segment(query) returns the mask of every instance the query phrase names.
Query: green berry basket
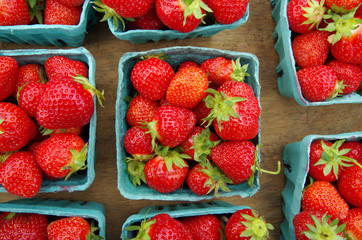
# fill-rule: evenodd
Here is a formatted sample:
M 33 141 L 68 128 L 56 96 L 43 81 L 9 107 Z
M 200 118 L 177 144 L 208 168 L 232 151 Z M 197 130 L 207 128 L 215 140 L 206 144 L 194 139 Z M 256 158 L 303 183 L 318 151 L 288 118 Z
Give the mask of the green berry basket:
M 77 25 L 53 25 L 39 24 L 27 25 L 5 26 L 0 26 L 0 41 L 5 42 L 11 42 L 19 44 L 34 44 L 48 46 L 54 45 L 55 46 L 64 46 L 79 47 L 83 44 L 87 28 L 95 24 L 96 24 L 95 10 L 91 7 L 90 0 L 85 0 L 84 2 L 79 24 Z
M 96 233 L 100 236 L 105 240 L 106 231 L 106 227 L 105 210 L 104 205 L 100 203 L 91 201 L 87 202 L 77 201 L 75 202 L 67 200 L 43 199 L 19 199 L 17 200 L 9 201 L 4 203 L 0 203 L 0 212 L 27 213 L 31 213 L 47 215 L 49 220 L 54 219 L 60 219 L 58 218 L 77 216 L 82 217 L 90 221 L 94 221 L 95 226 L 99 228 L 99 233 Z
M 249 64 L 248 69 L 249 77 L 245 80 L 252 88 L 260 103 L 259 66 L 258 58 L 254 54 L 230 51 L 226 51 L 209 48 L 203 48 L 190 46 L 174 47 L 150 50 L 150 51 L 126 53 L 119 61 L 119 78 L 116 105 L 116 118 L 115 122 L 117 154 L 118 188 L 120 192 L 125 198 L 132 199 L 145 199 L 156 200 L 179 201 L 197 201 L 215 198 L 212 194 L 201 196 L 195 194 L 184 184 L 183 188 L 167 194 L 160 193 L 152 189 L 145 184 L 135 187 L 130 180 L 126 171 L 127 166 L 124 160 L 126 156 L 126 152 L 123 143 L 124 137 L 126 132 L 129 127 L 126 120 L 127 105 L 123 98 L 127 96 L 133 96 L 135 91 L 130 80 L 130 74 L 133 67 L 142 56 L 163 53 L 169 57 L 165 60 L 175 69 L 184 61 L 193 61 L 201 64 L 204 60 L 221 56 L 235 60 L 240 57 L 240 65 Z M 260 189 L 259 174 L 257 171 L 255 175 L 254 187 L 252 188 L 245 182 L 234 185 L 229 185 L 230 192 L 220 192 L 220 197 L 238 195 L 243 198 L 254 195 Z M 252 140 L 255 145 L 260 144 L 260 128 L 258 136 Z M 260 153 L 257 158 L 260 162 Z
M 55 192 L 66 191 L 70 192 L 77 191 L 83 191 L 91 185 L 95 177 L 95 170 L 94 168 L 96 157 L 95 140 L 96 142 L 96 125 L 97 121 L 96 106 L 97 102 L 94 96 L 94 113 L 89 123 L 85 126 L 81 137 L 89 144 L 88 153 L 86 163 L 88 167 L 84 170 L 79 171 L 71 176 L 64 182 L 64 179 L 54 180 L 43 178 L 42 187 L 41 185 L 40 193 L 49 192 Z M 91 53 L 86 49 L 82 47 L 69 49 L 32 49 L 10 50 L 0 50 L 0 56 L 10 56 L 14 58 L 18 61 L 19 66 L 32 63 L 36 63 L 44 66 L 45 61 L 49 58 L 53 56 L 59 55 L 67 57 L 71 59 L 81 61 L 85 63 L 89 70 L 88 75 L 89 82 L 95 87 L 95 61 Z M 0 192 L 6 192 L 5 188 L 0 185 Z
M 332 99 L 320 102 L 312 102 L 305 99 L 301 92 L 301 88 L 298 81 L 297 74 L 296 65 L 291 46 L 292 32 L 289 27 L 287 16 L 287 7 L 289 0 L 271 0 L 271 4 L 275 7 L 272 12 L 273 17 L 277 23 L 274 31 L 275 49 L 279 55 L 280 61 L 276 69 L 277 73 L 281 75 L 278 79 L 278 87 L 280 95 L 287 97 L 294 98 L 298 104 L 305 106 L 316 106 L 337 104 L 341 104 L 362 103 L 362 95 L 356 92 Z
M 283 158 L 286 167 L 284 171 L 287 181 L 282 193 L 283 203 L 283 210 L 285 218 L 281 226 L 282 237 L 279 239 L 284 240 L 296 240 L 293 222 L 293 217 L 301 211 L 301 204 L 302 194 L 307 178 L 309 166 L 309 158 L 310 146 L 313 141 L 321 139 L 328 141 L 333 141 L 345 139 L 347 141 L 362 141 L 362 132 L 353 132 L 351 133 L 346 133 L 335 135 L 308 135 L 301 141 L 288 144 L 284 147 Z

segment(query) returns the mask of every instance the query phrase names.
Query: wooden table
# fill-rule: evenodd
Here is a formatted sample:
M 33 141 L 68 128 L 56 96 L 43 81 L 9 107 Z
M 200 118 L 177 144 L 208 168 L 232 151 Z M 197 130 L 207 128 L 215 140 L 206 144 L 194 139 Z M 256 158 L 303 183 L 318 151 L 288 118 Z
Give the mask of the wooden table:
M 97 111 L 97 144 L 96 178 L 90 188 L 85 191 L 72 193 L 64 192 L 44 194 L 38 194 L 37 197 L 88 201 L 97 201 L 104 204 L 106 208 L 106 227 L 107 239 L 119 239 L 122 225 L 129 216 L 136 213 L 143 207 L 150 205 L 174 204 L 178 202 L 171 202 L 144 200 L 130 200 L 123 198 L 117 187 L 116 153 L 115 120 L 115 106 L 118 77 L 118 62 L 124 53 L 132 51 L 140 51 L 173 46 L 193 46 L 206 47 L 252 53 L 256 55 L 260 62 L 261 106 L 261 140 L 262 146 L 261 150 L 262 168 L 275 171 L 278 161 L 282 161 L 282 154 L 284 146 L 289 143 L 302 140 L 308 134 L 335 134 L 347 132 L 362 131 L 361 120 L 362 111 L 361 104 L 347 105 L 343 104 L 315 107 L 304 107 L 297 104 L 295 100 L 280 96 L 277 87 L 277 74 L 275 69 L 280 59 L 274 49 L 273 31 L 275 26 L 275 22 L 271 15 L 272 7 L 269 0 L 255 0 L 250 2 L 250 16 L 247 22 L 236 29 L 224 31 L 211 37 L 170 41 L 164 41 L 135 45 L 127 41 L 119 40 L 111 34 L 106 23 L 100 23 L 88 30 L 84 45 L 93 55 L 96 61 L 96 81 L 98 89 L 104 89 L 106 98 L 103 109 L 99 107 Z M 267 220 L 275 226 L 275 230 L 271 234 L 271 239 L 280 239 L 280 225 L 283 220 L 282 203 L 281 193 L 285 184 L 285 177 L 282 173 L 276 176 L 265 174 L 260 174 L 261 188 L 257 194 L 249 198 L 231 197 L 219 199 L 238 205 L 247 205 L 259 211 Z M 0 43 L 0 49 L 37 48 L 56 48 L 49 47 Z M 17 197 L 4 193 L 0 193 L 0 202 L 17 199 Z

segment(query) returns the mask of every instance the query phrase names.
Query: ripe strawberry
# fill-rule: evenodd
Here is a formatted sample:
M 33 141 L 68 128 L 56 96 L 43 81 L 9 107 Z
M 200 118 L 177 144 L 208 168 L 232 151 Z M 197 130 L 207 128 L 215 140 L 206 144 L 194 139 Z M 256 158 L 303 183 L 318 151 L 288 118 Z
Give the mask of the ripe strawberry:
M 121 17 L 126 18 L 134 18 L 142 16 L 146 14 L 151 8 L 155 1 L 156 0 L 138 0 L 134 1 L 124 0 L 102 0 L 103 3 L 111 8 L 113 8 Z
M 206 106 L 206 97 L 213 94 L 208 91 L 210 90 L 206 90 L 206 94 L 202 101 L 194 108 L 191 110 L 195 113 L 196 117 L 197 125 L 204 127 L 207 126 L 207 122 L 204 119 L 210 114 L 211 110 L 211 109 Z M 215 85 L 210 83 L 209 88 L 212 89 L 216 90 L 219 88 Z
M 342 94 L 348 94 L 353 92 L 357 90 L 360 85 L 362 81 L 362 71 L 359 67 L 358 65 L 347 63 L 341 62 L 337 60 L 332 60 L 326 64 L 328 65 L 326 66 L 330 66 L 335 72 L 339 81 L 343 83 L 344 87 L 342 90 Z
M 210 8 L 216 21 L 221 24 L 231 24 L 242 18 L 245 14 L 246 13 L 249 2 L 249 0 L 207 0 L 206 3 Z
M 19 151 L 9 155 L 4 162 L 0 164 L 0 184 L 10 193 L 19 196 L 30 198 L 36 195 L 39 191 L 41 187 L 42 179 L 42 171 L 37 162 L 34 154 L 30 152 L 24 151 Z
M 132 159 L 138 160 L 142 160 L 144 161 L 149 159 L 152 158 L 154 152 L 152 144 L 152 137 L 151 135 L 146 133 L 147 130 L 134 126 L 136 127 L 132 127 L 126 131 L 123 144 L 127 152 L 128 153 L 132 155 Z
M 316 102 L 323 101 L 334 98 L 341 92 L 336 74 L 332 68 L 328 66 L 323 65 L 319 65 L 319 66 L 302 69 L 300 69 L 297 73 L 298 80 L 300 85 L 303 96 L 308 100 L 312 102 Z
M 59 129 L 49 130 L 48 128 L 46 132 L 43 132 L 43 135 L 47 135 L 52 136 L 57 134 L 66 133 L 70 133 L 75 134 L 79 136 L 81 135 L 83 129 L 82 127 L 79 127 L 75 128 Z
M 325 31 L 314 30 L 307 33 L 302 34 L 298 34 L 292 41 L 292 47 L 293 55 L 295 59 L 297 65 L 302 68 L 315 67 L 313 66 L 323 65 L 326 61 L 328 57 L 331 44 L 329 43 L 328 38 L 330 35 L 330 33 Z
M 335 187 L 330 183 L 326 181 L 314 181 L 311 185 L 307 186 L 303 193 L 301 205 L 303 211 L 319 211 L 323 213 L 327 213 L 329 215 L 334 219 L 338 218 L 339 220 L 343 220 L 347 215 L 349 208 L 347 204 L 340 195 Z
M 222 227 L 221 222 L 217 216 L 212 214 L 208 214 L 206 215 L 184 217 L 180 219 L 181 224 L 182 222 L 191 234 L 193 240 L 218 240 L 222 239 L 222 234 L 223 230 Z
M 346 141 L 348 142 L 344 142 L 340 147 L 340 150 L 345 149 L 349 149 L 349 150 L 344 156 L 354 159 L 359 163 L 362 164 L 362 143 L 360 143 L 356 141 Z
M 142 126 L 142 123 L 146 123 L 152 121 L 153 116 L 156 111 L 160 106 L 160 105 L 157 101 L 151 100 L 147 98 L 142 95 L 139 94 L 133 98 L 130 102 L 129 106 L 127 110 L 126 117 L 127 122 L 132 126 Z
M 23 110 L 16 105 L 11 103 L 4 102 L 0 102 L 0 152 L 4 152 L 15 151 L 19 150 L 27 144 L 31 139 L 35 137 L 36 133 L 36 125 Z
M 333 239 L 340 239 L 340 240 L 344 239 L 343 236 L 344 225 L 338 225 L 338 219 L 332 221 L 332 219 L 324 213 L 316 211 L 302 211 L 294 216 L 293 220 L 293 224 L 295 231 L 295 233 L 297 240 L 304 240 L 324 238 Z
M 37 108 L 38 105 L 46 86 L 44 83 L 38 82 L 30 82 L 19 89 L 17 98 L 19 107 L 25 111 L 30 117 L 35 117 Z
M 14 97 L 17 97 L 18 89 L 28 83 L 33 82 L 41 82 L 45 84 L 46 82 L 46 78 L 43 66 L 42 66 L 38 64 L 26 64 L 19 67 L 16 81 L 16 85 L 15 90 L 13 94 Z
M 196 67 L 191 66 L 189 67 L 185 67 L 175 73 L 167 89 L 166 96 L 166 100 L 170 103 L 175 106 L 184 108 L 191 109 L 197 106 L 199 102 L 203 99 L 206 94 L 205 90 L 207 90 L 209 85 L 208 78 L 205 72 L 201 69 Z
M 84 0 L 56 0 L 60 3 L 67 6 L 81 6 L 84 2 Z
M 16 79 L 19 67 L 17 62 L 15 58 L 4 56 L 0 56 L 0 101 L 1 101 L 9 97 L 15 90 L 16 83 Z M 0 11 L 1 13 L 1 8 Z
M 48 240 L 75 239 L 84 240 L 89 239 L 104 239 L 94 234 L 94 231 L 98 229 L 98 228 L 91 226 L 84 218 L 76 216 L 77 217 L 67 217 L 56 220 L 50 223 L 47 228 Z
M 186 62 L 182 62 L 178 67 L 178 70 L 182 69 L 184 67 L 192 66 L 196 67 L 200 67 L 201 66 L 197 63 L 193 61 L 184 61 Z
M 55 135 L 43 141 L 36 149 L 36 159 L 39 164 L 45 173 L 51 177 L 59 179 L 65 177 L 65 180 L 74 173 L 80 170 L 84 170 L 86 167 L 85 163 L 87 159 L 88 146 L 81 137 L 78 136 L 78 135 L 67 133 Z
M 354 206 L 358 207 L 362 207 L 362 186 L 361 182 L 362 176 L 362 170 L 360 166 L 351 166 L 353 167 L 346 168 L 343 172 L 340 178 L 337 183 L 339 192 L 346 202 Z
M 297 33 L 305 33 L 314 30 L 319 24 L 322 21 L 324 13 L 326 12 L 326 7 L 324 7 L 324 1 L 318 0 L 290 0 L 287 6 L 287 16 L 289 27 L 291 30 Z
M 0 239 L 15 239 L 38 240 L 48 240 L 47 235 L 47 230 L 48 220 L 46 215 L 30 213 L 16 213 L 2 212 L 0 215 Z
M 80 75 L 86 78 L 88 78 L 88 67 L 83 62 L 76 60 L 71 59 L 67 57 L 58 55 L 48 58 L 45 63 L 45 70 L 46 74 L 51 81 L 53 78 L 65 78 L 74 79 L 70 77 L 76 77 L 74 76 Z
M 159 100 L 166 95 L 167 88 L 171 80 L 175 73 L 170 64 L 165 61 L 155 57 L 151 57 L 136 63 L 132 70 L 131 75 L 131 80 L 134 87 L 140 94 L 147 98 L 151 100 Z
M 254 210 L 245 208 L 237 211 L 230 217 L 226 223 L 225 228 L 225 235 L 227 240 L 237 240 L 260 239 L 269 239 L 269 230 L 273 230 L 274 228 L 270 223 L 266 223 L 263 217 Z
M 329 8 L 333 8 L 331 9 L 336 10 L 336 8 L 342 10 L 352 10 L 352 9 L 357 7 L 362 2 L 359 0 L 325 0 L 325 5 Z
M 190 32 L 197 28 L 202 21 L 205 15 L 205 10 L 210 12 L 212 11 L 203 1 L 199 0 L 192 1 L 182 0 L 155 0 L 156 5 L 156 10 L 157 14 L 163 23 L 169 28 L 183 33 Z
M 4 26 L 23 25 L 28 25 L 30 21 L 30 15 L 29 13 L 27 4 L 25 0 L 2 0 L 0 4 L 0 26 Z
M 344 220 L 343 222 L 346 223 L 345 232 L 347 239 L 362 239 L 362 208 L 352 208 L 354 209 L 350 209 L 347 216 Z
M 60 3 L 56 0 L 46 0 L 46 7 L 44 13 L 44 24 L 51 25 L 59 24 L 62 25 L 77 25 L 79 24 L 82 11 L 82 7 L 80 6 L 67 6 Z
M 171 148 L 178 146 L 182 142 L 183 142 L 190 133 L 196 124 L 196 118 L 194 113 L 188 109 L 176 107 L 171 105 L 166 105 L 159 107 L 153 118 L 153 121 L 148 123 L 149 132 L 153 139 L 153 143 L 157 139 L 163 146 L 167 146 Z
M 154 5 L 152 5 L 151 9 L 145 14 L 141 16 L 135 18 L 134 17 L 132 21 L 127 21 L 126 24 L 127 22 L 128 29 L 133 30 L 138 29 L 142 29 L 147 30 L 145 29 L 152 30 L 162 30 L 166 29 L 166 27 L 157 15 Z

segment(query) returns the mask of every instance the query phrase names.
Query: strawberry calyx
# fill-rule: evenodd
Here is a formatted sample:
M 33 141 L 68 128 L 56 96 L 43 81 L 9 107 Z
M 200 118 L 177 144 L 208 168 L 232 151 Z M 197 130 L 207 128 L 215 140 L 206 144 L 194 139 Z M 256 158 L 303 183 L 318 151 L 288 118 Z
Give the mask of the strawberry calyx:
M 4 119 L 0 119 L 0 134 L 3 134 L 4 132 L 3 130 L 2 132 L 1 124 L 6 120 Z
M 220 189 L 225 192 L 230 192 L 230 190 L 227 186 L 227 184 L 231 184 L 234 182 L 224 174 L 220 168 L 215 165 L 214 167 L 209 160 L 206 160 L 204 164 L 203 168 L 204 169 L 200 170 L 210 178 L 204 183 L 204 187 L 210 187 L 210 188 L 206 194 L 208 194 L 214 191 L 214 196 L 218 198 L 220 196 L 219 192 L 219 188 Z
M 129 239 L 132 240 L 138 240 L 136 239 L 143 240 L 151 240 L 151 238 L 149 234 L 149 232 L 152 227 L 156 222 L 156 220 L 152 220 L 151 218 L 147 219 L 146 218 L 148 211 L 147 212 L 144 219 L 141 223 L 140 225 L 132 225 L 125 228 L 125 230 L 130 231 L 138 231 L 138 232 L 135 238 Z
M 123 26 L 123 30 L 125 30 L 125 28 L 126 24 L 124 20 L 116 11 L 105 4 L 100 0 L 95 0 L 90 3 L 94 4 L 93 8 L 97 11 L 103 13 L 104 13 L 104 15 L 102 19 L 99 21 L 102 22 L 107 20 L 110 18 L 112 18 L 115 29 L 117 30 L 119 26 L 119 21 L 121 22 Z
M 84 89 L 88 90 L 92 95 L 92 96 L 96 96 L 98 100 L 99 105 L 102 107 L 104 107 L 101 101 L 105 99 L 104 95 L 104 91 L 102 91 L 102 92 L 98 90 L 89 82 L 87 78 L 78 74 L 75 76 L 73 76 L 74 81 L 75 81 L 83 85 Z
M 164 60 L 170 57 L 168 56 L 163 53 L 158 53 L 160 54 L 151 54 L 143 56 L 140 57 L 140 60 L 145 60 L 153 58 L 158 58 L 156 59 Z
M 65 181 L 74 173 L 80 170 L 83 170 L 87 168 L 87 166 L 85 163 L 85 162 L 87 158 L 88 148 L 89 144 L 87 143 L 86 143 L 80 152 L 70 148 L 70 151 L 73 157 L 71 163 L 68 164 L 61 168 L 61 170 L 65 170 L 69 169 L 71 170 L 67 175 L 65 178 Z
M 241 213 L 241 216 L 247 221 L 244 221 L 240 222 L 247 228 L 240 234 L 240 237 L 251 237 L 251 239 L 260 240 L 264 240 L 269 239 L 269 230 L 273 230 L 274 228 L 271 223 L 266 223 L 266 222 L 263 217 L 258 215 L 255 211 L 251 209 L 253 216 L 246 214 Z
M 249 64 L 244 64 L 246 65 L 241 66 L 240 62 L 240 58 L 236 58 L 238 59 L 236 61 L 232 60 L 232 67 L 233 71 L 230 76 L 234 81 L 240 82 L 244 82 L 246 77 L 249 76 L 251 76 L 247 73 L 247 69 Z
M 0 164 L 4 162 L 7 158 L 8 157 L 14 152 L 6 152 L 4 153 L 0 153 Z
M 321 220 L 317 220 L 319 219 L 311 213 L 310 215 L 315 225 L 307 224 L 309 230 L 303 232 L 302 234 L 307 235 L 305 236 L 309 239 L 330 239 L 341 240 L 346 239 L 342 236 L 338 235 L 340 233 L 344 231 L 346 224 L 344 223 L 340 225 L 338 224 L 339 220 L 335 219 L 328 223 L 329 218 L 331 218 L 331 216 L 327 216 L 327 212 L 326 214 L 324 214 Z
M 217 141 L 211 141 L 210 138 L 211 133 L 209 128 L 206 128 L 202 130 L 202 131 L 199 135 L 195 136 L 193 136 L 193 141 L 194 145 L 189 148 L 194 149 L 194 155 L 193 159 L 198 162 L 204 167 L 205 166 L 205 162 L 207 162 L 207 158 L 211 153 L 211 149 L 221 142 L 221 140 Z
M 326 9 L 327 9 L 324 5 L 325 0 L 322 0 L 319 2 L 315 0 L 309 0 L 308 3 L 309 6 L 307 7 L 302 7 L 302 9 L 307 13 L 303 14 L 303 16 L 308 19 L 304 22 L 301 24 L 311 24 L 310 29 L 311 29 L 315 26 L 319 27 L 318 26 L 319 24 L 325 16 Z
M 104 238 L 100 236 L 95 234 L 95 232 L 99 230 L 99 228 L 95 226 L 95 222 L 93 220 L 91 223 L 90 229 L 91 227 L 90 233 L 86 236 L 86 240 L 101 240 Z
M 203 1 L 199 0 L 183 0 L 184 4 L 185 4 L 184 17 L 183 26 L 184 24 L 185 26 L 187 17 L 192 15 L 197 19 L 203 19 L 203 18 L 206 14 L 204 13 L 202 13 L 202 8 L 203 9 L 208 12 L 212 12 L 212 11 Z M 205 22 L 202 20 L 202 24 L 203 23 Z
M 191 159 L 191 157 L 186 154 L 181 154 L 182 150 L 182 148 L 178 147 L 171 149 L 169 147 L 165 147 L 161 145 L 158 145 L 155 150 L 156 155 L 157 155 L 164 158 L 165 164 L 167 168 L 168 171 L 171 171 L 173 165 L 183 168 L 184 167 L 188 167 L 188 165 L 189 164 L 185 163 L 184 159 Z
M 140 161 L 136 161 L 132 160 L 126 158 L 125 161 L 127 164 L 127 168 L 126 170 L 129 176 L 132 183 L 136 188 L 137 185 L 141 185 L 141 181 L 145 183 L 146 183 L 146 181 L 144 173 L 145 162 Z
M 1 219 L 4 220 L 9 220 L 13 218 L 16 214 L 17 213 L 12 212 L 8 213 L 4 218 Z
M 159 133 L 157 132 L 156 127 L 157 121 L 152 121 L 150 122 L 140 123 L 144 126 L 142 127 L 148 129 L 148 132 L 147 130 L 146 134 L 150 134 L 152 138 L 151 145 L 152 143 L 152 148 L 153 150 L 157 148 L 157 139 L 161 138 L 160 137 Z
M 28 8 L 30 15 L 30 21 L 32 21 L 35 17 L 39 24 L 43 24 L 43 17 L 42 13 L 45 9 L 45 1 L 43 0 L 26 0 L 27 6 L 28 4 Z

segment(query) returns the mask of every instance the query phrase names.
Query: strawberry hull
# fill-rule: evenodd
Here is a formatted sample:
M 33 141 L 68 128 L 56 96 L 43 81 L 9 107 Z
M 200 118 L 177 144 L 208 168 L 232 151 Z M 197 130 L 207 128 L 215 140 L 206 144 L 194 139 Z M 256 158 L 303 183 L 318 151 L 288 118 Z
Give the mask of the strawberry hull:
M 87 160 L 86 161 L 87 167 L 85 170 L 79 171 L 64 181 L 64 178 L 57 180 L 49 180 L 44 177 L 40 191 L 40 193 L 66 191 L 70 192 L 77 191 L 83 191 L 89 187 L 94 180 L 95 176 L 94 163 L 95 165 L 96 155 L 95 146 L 97 117 L 96 112 L 96 100 L 94 97 L 94 113 L 89 123 L 84 128 L 83 134 L 81 135 L 85 142 L 89 144 Z M 0 56 L 9 56 L 13 57 L 18 61 L 19 65 L 34 63 L 43 65 L 47 59 L 56 55 L 62 55 L 74 60 L 82 61 L 87 65 L 89 70 L 88 74 L 90 83 L 95 87 L 95 60 L 89 51 L 82 47 L 72 49 L 53 49 L 45 50 L 47 49 L 15 50 L 8 50 L 0 51 Z M 0 185 L 0 192 L 7 192 L 4 188 Z
M 248 20 L 249 16 L 249 4 L 247 10 L 243 17 L 237 21 L 231 24 L 214 24 L 203 26 L 199 26 L 194 30 L 190 32 L 184 33 L 178 31 L 172 30 L 123 30 L 121 25 L 116 29 L 113 23 L 113 18 L 109 19 L 108 22 L 109 28 L 113 35 L 118 38 L 122 40 L 127 40 L 134 44 L 138 44 L 145 43 L 150 41 L 157 42 L 161 40 L 168 40 L 166 41 L 174 40 L 178 40 L 187 38 L 204 37 L 209 37 L 227 29 L 234 29 L 242 25 Z
M 185 184 L 179 189 L 171 193 L 163 194 L 156 191 L 145 185 L 135 187 L 130 180 L 126 171 L 127 166 L 123 159 L 127 156 L 123 144 L 124 136 L 129 126 L 125 118 L 127 109 L 127 104 L 122 100 L 126 96 L 133 96 L 135 91 L 130 80 L 130 75 L 132 68 L 140 57 L 146 55 L 164 53 L 169 57 L 165 60 L 174 68 L 178 67 L 182 62 L 189 61 L 193 61 L 200 64 L 207 59 L 214 58 L 220 56 L 233 59 L 240 58 L 240 64 L 249 64 L 248 69 L 249 76 L 246 81 L 252 88 L 260 104 L 259 65 L 258 60 L 254 54 L 220 50 L 208 48 L 203 48 L 188 46 L 183 47 L 174 47 L 152 50 L 144 52 L 135 52 L 127 53 L 120 59 L 119 66 L 119 80 L 117 93 L 116 110 L 116 122 L 117 154 L 118 188 L 123 196 L 129 199 L 139 199 L 162 200 L 172 201 L 176 200 L 181 201 L 197 201 L 214 198 L 213 194 L 200 196 L 193 193 Z M 234 196 L 238 195 L 243 198 L 254 195 L 260 189 L 259 174 L 257 171 L 254 183 L 255 187 L 251 189 L 247 182 L 234 185 L 229 185 L 230 192 L 220 192 L 220 197 L 229 196 Z M 260 143 L 260 128 L 258 134 L 252 141 L 256 145 Z
M 272 14 L 276 22 L 276 27 L 274 31 L 275 49 L 279 56 L 279 63 L 276 69 L 277 73 L 281 75 L 278 79 L 278 87 L 280 95 L 287 97 L 294 98 L 298 104 L 305 106 L 314 106 L 338 104 L 355 103 L 362 103 L 362 96 L 356 92 L 332 99 L 318 102 L 312 102 L 307 100 L 302 94 L 300 85 L 297 76 L 296 63 L 293 54 L 291 44 L 292 36 L 293 38 L 292 32 L 289 27 L 287 16 L 287 7 L 289 0 L 271 0 L 271 3 L 274 8 Z
M 79 47 L 83 44 L 87 27 L 95 24 L 96 22 L 95 11 L 90 3 L 90 0 L 85 0 L 82 11 L 79 24 L 77 25 L 54 25 L 38 24 L 28 25 L 6 26 L 0 26 L 0 41 L 7 42 L 13 42 L 19 44 L 34 44 L 48 46 L 54 45 L 55 46 L 64 46 Z
M 284 173 L 285 173 L 287 179 L 285 187 L 282 193 L 283 201 L 283 210 L 285 218 L 281 226 L 282 237 L 279 239 L 284 240 L 296 240 L 293 222 L 293 217 L 301 211 L 301 206 L 302 192 L 305 186 L 307 179 L 309 168 L 308 164 L 310 148 L 312 142 L 319 139 L 329 141 L 334 141 L 344 139 L 347 141 L 362 141 L 362 132 L 353 132 L 351 133 L 346 133 L 335 135 L 307 135 L 302 141 L 289 144 L 285 146 L 283 154 L 283 159 L 286 166 Z
M 96 202 L 91 201 L 87 202 L 77 201 L 75 202 L 67 200 L 43 199 L 20 199 L 2 203 L 0 203 L 0 212 L 28 213 L 33 213 L 47 215 L 50 223 L 51 220 L 65 217 L 78 216 L 82 217 L 90 222 L 94 220 L 95 226 L 99 228 L 99 236 L 102 236 L 104 240 L 106 233 L 106 229 L 105 209 L 103 204 Z

